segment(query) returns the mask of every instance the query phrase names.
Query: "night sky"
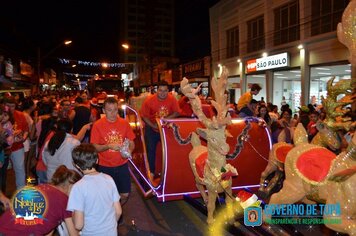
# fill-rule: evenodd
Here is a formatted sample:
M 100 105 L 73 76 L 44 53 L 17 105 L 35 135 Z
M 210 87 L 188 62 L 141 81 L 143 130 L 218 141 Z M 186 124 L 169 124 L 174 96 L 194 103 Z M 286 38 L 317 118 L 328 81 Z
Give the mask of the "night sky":
M 120 47 L 119 30 L 119 0 L 90 1 L 86 0 L 41 0 L 31 1 L 10 0 L 1 2 L 0 21 L 0 48 L 4 48 L 4 45 L 11 45 L 5 50 L 17 52 L 21 57 L 35 58 L 39 46 L 43 54 L 49 51 L 68 38 L 74 41 L 70 47 L 62 47 L 51 56 L 66 57 L 78 60 L 92 60 L 96 61 L 107 60 L 117 62 Z M 213 6 L 219 0 L 177 0 L 176 5 L 176 56 L 183 61 L 194 60 L 210 54 L 209 11 L 209 7 Z

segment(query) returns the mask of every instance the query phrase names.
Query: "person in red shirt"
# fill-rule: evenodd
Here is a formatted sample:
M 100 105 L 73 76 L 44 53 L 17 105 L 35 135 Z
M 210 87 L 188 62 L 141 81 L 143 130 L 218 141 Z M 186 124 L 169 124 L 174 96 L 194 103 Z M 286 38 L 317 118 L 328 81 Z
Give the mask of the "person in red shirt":
M 182 95 L 178 102 L 179 106 L 181 110 L 180 115 L 182 117 L 188 117 L 190 118 L 194 116 L 193 111 L 190 104 L 189 99 L 189 98 L 184 95 Z
M 160 135 L 158 131 L 158 126 L 155 118 L 174 118 L 180 116 L 180 109 L 177 101 L 169 92 L 169 84 L 163 80 L 158 83 L 157 93 L 153 95 L 146 98 L 142 105 L 140 113 L 142 118 L 145 123 L 145 129 L 144 133 L 147 153 L 151 175 L 153 179 L 155 172 L 156 146 L 160 139 Z
M 99 156 L 98 171 L 109 175 L 113 178 L 119 192 L 122 206 L 128 199 L 131 186 L 130 176 L 128 168 L 128 159 L 122 156 L 120 152 L 125 141 L 128 140 L 129 144 L 129 151 L 131 154 L 135 146 L 133 140 L 136 138 L 130 125 L 126 120 L 119 117 L 118 114 L 118 102 L 114 97 L 109 97 L 104 101 L 103 110 L 105 116 L 95 122 L 91 130 L 91 137 L 90 141 L 95 147 Z
M 12 114 L 14 118 L 14 123 L 13 127 L 14 131 L 14 142 L 11 147 L 11 153 L 10 158 L 12 162 L 15 174 L 16 182 L 16 186 L 18 190 L 25 185 L 25 178 L 26 178 L 24 162 L 25 155 L 24 154 L 24 147 L 23 142 L 27 139 L 29 131 L 28 123 L 27 122 L 25 116 L 22 112 L 15 110 L 16 106 L 16 102 L 14 97 L 9 97 L 5 99 L 5 106 L 7 106 L 9 110 Z
M 314 111 L 309 114 L 309 120 L 310 120 L 307 126 L 308 141 L 310 142 L 318 132 L 316 125 L 319 119 L 319 113 L 316 111 Z

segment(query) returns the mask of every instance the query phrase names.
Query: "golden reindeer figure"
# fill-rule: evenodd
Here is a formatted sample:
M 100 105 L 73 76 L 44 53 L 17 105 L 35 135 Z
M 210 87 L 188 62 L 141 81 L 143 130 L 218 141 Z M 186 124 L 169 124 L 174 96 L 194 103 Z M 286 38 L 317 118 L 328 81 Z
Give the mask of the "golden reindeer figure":
M 220 79 L 212 78 L 211 85 L 215 95 L 215 101 L 212 101 L 212 104 L 215 108 L 218 114 L 211 119 L 208 119 L 202 110 L 202 105 L 200 99 L 197 94 L 200 87 L 193 89 L 189 84 L 185 77 L 181 82 L 181 89 L 183 94 L 188 97 L 194 113 L 207 129 L 198 128 L 196 132 L 207 141 L 207 146 L 202 145 L 197 134 L 193 132 L 191 142 L 193 148 L 189 155 L 189 160 L 193 173 L 195 177 L 196 185 L 201 194 L 204 201 L 207 205 L 208 213 L 207 221 L 209 225 L 214 222 L 213 214 L 215 210 L 215 202 L 219 193 L 225 192 L 226 196 L 226 203 L 229 204 L 232 202 L 232 182 L 231 177 L 237 175 L 237 170 L 225 161 L 230 148 L 226 140 L 227 135 L 226 126 L 231 123 L 231 118 L 228 112 L 228 108 L 226 91 L 228 72 L 224 67 Z M 204 191 L 206 187 L 208 194 Z

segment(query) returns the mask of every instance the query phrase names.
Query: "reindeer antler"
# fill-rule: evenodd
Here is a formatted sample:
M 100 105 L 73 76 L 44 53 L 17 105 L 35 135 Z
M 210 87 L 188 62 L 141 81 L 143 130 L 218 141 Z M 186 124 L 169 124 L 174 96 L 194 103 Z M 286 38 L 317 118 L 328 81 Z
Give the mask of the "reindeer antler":
M 181 82 L 181 90 L 184 95 L 187 96 L 190 102 L 192 109 L 194 113 L 198 118 L 207 128 L 211 128 L 218 129 L 218 128 L 231 123 L 231 119 L 230 115 L 226 116 L 228 110 L 226 90 L 228 73 L 227 69 L 224 66 L 220 79 L 213 78 L 211 82 L 212 82 L 212 87 L 215 93 L 216 101 L 212 100 L 212 104 L 217 111 L 217 117 L 214 116 L 212 120 L 207 118 L 202 109 L 202 105 L 200 99 L 197 94 L 200 90 L 201 84 L 195 89 L 190 86 L 188 81 L 185 77 Z
M 228 74 L 228 70 L 224 67 L 222 69 L 222 73 L 220 77 L 220 79 L 214 78 L 212 78 L 211 85 L 213 90 L 215 94 L 215 101 L 211 101 L 212 104 L 215 108 L 217 112 L 217 121 L 220 126 L 230 124 L 231 122 L 231 118 L 229 113 L 228 113 L 227 96 L 226 91 Z M 227 113 L 228 115 L 226 116 Z

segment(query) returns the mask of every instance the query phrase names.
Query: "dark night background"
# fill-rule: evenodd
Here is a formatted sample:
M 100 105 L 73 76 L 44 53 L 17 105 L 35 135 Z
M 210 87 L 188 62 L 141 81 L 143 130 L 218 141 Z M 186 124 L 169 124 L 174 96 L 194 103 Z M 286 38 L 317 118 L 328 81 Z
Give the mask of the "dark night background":
M 50 56 L 66 57 L 78 60 L 89 60 L 96 61 L 107 60 L 117 62 L 121 46 L 119 35 L 119 8 L 120 4 L 118 0 L 94 1 L 77 0 L 29 1 L 10 0 L 1 2 L 0 27 L 0 47 L 12 52 L 16 52 L 21 57 L 35 60 L 38 46 L 44 54 L 68 38 L 74 42 L 70 47 L 62 47 Z M 175 1 L 176 9 L 176 55 L 182 62 L 197 59 L 210 54 L 209 12 L 209 8 L 218 2 L 218 0 L 179 0 Z

